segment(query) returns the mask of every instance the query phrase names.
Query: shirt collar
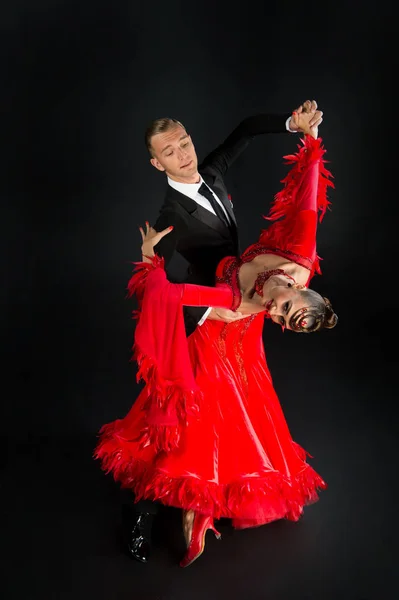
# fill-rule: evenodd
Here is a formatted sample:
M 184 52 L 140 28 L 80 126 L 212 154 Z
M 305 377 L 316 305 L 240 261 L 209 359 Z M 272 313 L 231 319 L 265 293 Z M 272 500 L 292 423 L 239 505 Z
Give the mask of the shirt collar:
M 194 200 L 197 194 L 200 187 L 204 181 L 200 174 L 200 181 L 197 183 L 184 183 L 178 182 L 167 177 L 168 184 L 173 188 L 184 195 Z

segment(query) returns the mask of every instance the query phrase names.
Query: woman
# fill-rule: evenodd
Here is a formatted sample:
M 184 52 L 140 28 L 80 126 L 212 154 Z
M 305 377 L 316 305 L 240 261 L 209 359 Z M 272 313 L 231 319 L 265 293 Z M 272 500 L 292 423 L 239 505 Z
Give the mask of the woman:
M 326 192 L 332 184 L 323 161 L 324 150 L 315 128 L 306 130 L 299 153 L 286 158 L 294 165 L 285 180 L 283 190 L 276 196 L 269 218 L 273 223 L 240 258 L 226 257 L 217 268 L 215 288 L 168 283 L 162 262 L 152 249 L 168 231 L 141 230 L 143 259 L 129 283 L 129 293 L 138 295 L 141 309 L 135 334 L 135 355 L 140 367 L 138 376 L 145 380 L 146 386 L 126 417 L 103 426 L 95 454 L 102 462 L 103 468 L 134 493 L 136 501 L 145 498 L 183 509 L 183 527 L 188 551 L 180 564 L 187 567 L 203 552 L 207 529 L 211 529 L 218 535 L 213 519 L 231 518 L 235 528 L 253 527 L 283 518 L 298 521 L 305 505 L 318 499 L 317 490 L 327 488 L 325 483 L 306 461 L 306 452 L 292 439 L 267 367 L 262 340 L 262 332 L 265 314 L 282 327 L 297 332 L 310 332 L 335 326 L 337 319 L 329 301 L 307 287 L 315 272 L 320 272 L 316 248 L 316 233 L 318 212 L 321 220 L 329 203 Z M 181 306 L 186 305 L 221 306 L 248 313 L 248 317 L 229 324 L 208 320 L 186 340 Z

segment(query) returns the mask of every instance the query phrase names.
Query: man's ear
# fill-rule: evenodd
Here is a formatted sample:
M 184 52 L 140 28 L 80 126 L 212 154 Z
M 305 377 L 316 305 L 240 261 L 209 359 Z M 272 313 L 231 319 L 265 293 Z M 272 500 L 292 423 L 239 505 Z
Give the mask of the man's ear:
M 151 164 L 158 170 L 164 172 L 165 170 L 165 169 L 159 162 L 156 158 L 152 157 L 150 160 Z

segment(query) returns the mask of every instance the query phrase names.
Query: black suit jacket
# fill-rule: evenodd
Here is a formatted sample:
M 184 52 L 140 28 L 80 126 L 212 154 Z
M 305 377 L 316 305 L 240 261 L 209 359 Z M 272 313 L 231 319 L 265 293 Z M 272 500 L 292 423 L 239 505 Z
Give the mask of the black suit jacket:
M 173 280 L 212 286 L 215 282 L 215 274 L 216 268 L 221 259 L 227 256 L 239 256 L 240 252 L 236 220 L 224 181 L 224 177 L 229 167 L 248 145 L 255 135 L 286 132 L 286 122 L 290 114 L 283 115 L 259 115 L 247 118 L 227 137 L 225 141 L 207 156 L 197 169 L 205 181 L 222 202 L 231 220 L 231 226 L 227 227 L 217 216 L 199 205 L 193 200 L 168 185 L 165 199 L 154 227 L 158 232 L 173 224 L 174 230 L 162 239 L 156 248 L 156 252 L 164 257 L 169 277 Z M 184 313 L 187 336 L 192 333 L 208 307 L 184 307 Z M 172 260 L 177 252 L 184 260 L 183 273 L 171 275 L 170 269 Z

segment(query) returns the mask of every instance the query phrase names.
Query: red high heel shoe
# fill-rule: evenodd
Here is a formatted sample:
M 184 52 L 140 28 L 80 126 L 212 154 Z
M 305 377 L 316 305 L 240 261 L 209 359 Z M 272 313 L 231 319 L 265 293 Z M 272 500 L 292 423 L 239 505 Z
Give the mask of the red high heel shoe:
M 214 526 L 213 519 L 212 517 L 199 513 L 195 513 L 191 538 L 186 554 L 180 563 L 180 567 L 186 567 L 193 563 L 204 551 L 205 543 L 205 538 L 207 530 L 210 529 L 214 532 L 217 539 L 221 539 L 221 535 Z

